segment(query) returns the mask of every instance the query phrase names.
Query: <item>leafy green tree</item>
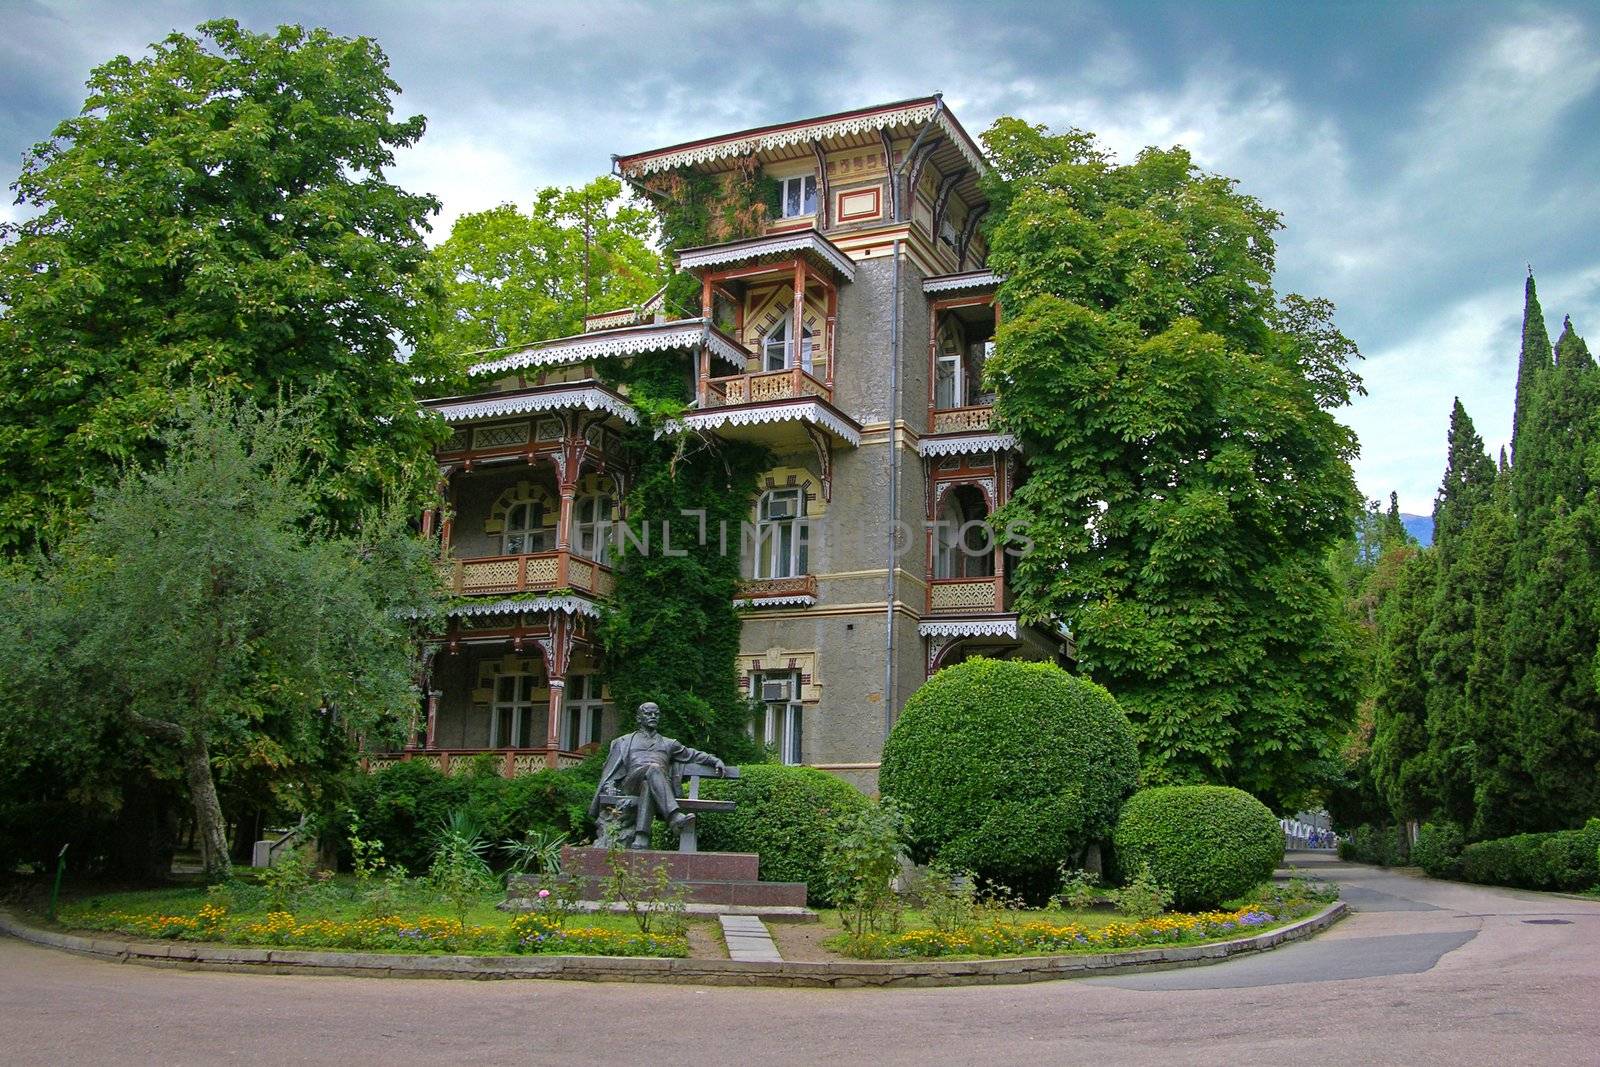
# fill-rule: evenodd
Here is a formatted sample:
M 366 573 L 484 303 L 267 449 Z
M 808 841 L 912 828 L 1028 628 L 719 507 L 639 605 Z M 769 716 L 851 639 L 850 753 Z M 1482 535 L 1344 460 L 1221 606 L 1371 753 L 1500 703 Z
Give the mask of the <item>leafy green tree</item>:
M 655 219 L 648 208 L 618 201 L 623 187 L 614 177 L 599 177 L 582 187 L 541 189 L 526 215 L 511 203 L 459 217 L 447 239 L 433 251 L 433 261 L 445 278 L 444 310 L 426 345 L 443 360 L 473 350 L 520 344 L 581 332 L 584 315 L 640 304 L 665 281 L 661 260 L 650 244 Z
M 1527 411 L 1539 376 L 1552 366 L 1552 350 L 1540 303 L 1537 296 L 1535 280 L 1530 269 L 1525 285 L 1525 302 L 1513 416 L 1513 459 L 1522 458 L 1531 462 L 1532 456 L 1518 456 L 1518 446 L 1526 423 Z
M 119 464 L 150 458 L 177 391 L 196 383 L 270 401 L 282 395 L 316 396 L 311 469 L 320 513 L 347 522 L 383 495 L 408 489 L 431 462 L 436 430 L 415 408 L 411 376 L 432 373 L 425 363 L 405 365 L 396 356 L 421 338 L 429 302 L 423 232 L 436 200 L 407 193 L 383 179 L 396 149 L 414 144 L 425 129 L 422 116 L 395 120 L 387 58 L 374 41 L 288 26 L 262 35 L 218 19 L 201 25 L 194 35 L 172 34 L 139 59 L 119 56 L 91 72 L 84 109 L 29 152 L 14 190 L 34 216 L 5 230 L 0 253 L 0 362 L 0 548 L 18 548 L 59 533 L 65 522 L 40 528 L 49 515 L 70 515 Z
M 1420 640 L 1427 623 L 1437 581 L 1436 560 L 1432 552 L 1422 552 L 1408 559 L 1392 595 L 1386 600 L 1380 613 L 1379 629 L 1381 635 L 1376 664 L 1372 743 L 1370 768 L 1375 785 L 1396 819 L 1418 819 L 1432 812 L 1435 802 L 1432 771 L 1428 758 L 1426 679 L 1420 657 Z
M 206 869 L 213 876 L 225 873 L 229 861 L 218 781 L 265 770 L 308 811 L 327 782 L 316 772 L 331 761 L 347 772 L 355 735 L 387 733 L 397 739 L 404 718 L 415 712 L 415 644 L 408 619 L 431 613 L 435 583 L 426 546 L 396 522 L 372 519 L 353 535 L 333 537 L 314 518 L 314 499 L 304 485 L 303 458 L 315 428 L 307 415 L 218 401 L 188 403 L 179 422 L 162 432 L 163 460 L 149 471 L 132 470 L 100 493 L 55 554 L 9 576 L 0 633 L 0 707 L 5 707 L 4 741 L 24 749 L 72 744 L 97 747 L 120 736 L 132 737 L 153 778 L 180 778 L 188 788 Z
M 1280 805 L 1326 776 L 1355 704 L 1354 638 L 1325 563 L 1328 551 L 1349 531 L 1360 507 L 1350 467 L 1356 438 L 1331 415 L 1361 386 L 1348 365 L 1359 353 L 1334 325 L 1330 303 L 1273 292 L 1275 212 L 1236 190 L 1233 180 L 1200 172 L 1184 149 L 1144 150 L 1132 164 L 1116 165 L 1080 130 L 1054 136 L 1015 119 L 1002 119 L 984 136 L 995 163 L 990 265 L 1008 278 L 1000 291 L 1004 314 L 988 373 L 999 394 L 997 417 L 1028 449 L 1030 477 L 995 521 L 1024 523 L 1035 548 L 1012 564 L 1019 609 L 1030 618 L 1057 617 L 1071 625 L 1082 667 L 1123 701 L 1139 732 L 1148 781 L 1230 783 Z

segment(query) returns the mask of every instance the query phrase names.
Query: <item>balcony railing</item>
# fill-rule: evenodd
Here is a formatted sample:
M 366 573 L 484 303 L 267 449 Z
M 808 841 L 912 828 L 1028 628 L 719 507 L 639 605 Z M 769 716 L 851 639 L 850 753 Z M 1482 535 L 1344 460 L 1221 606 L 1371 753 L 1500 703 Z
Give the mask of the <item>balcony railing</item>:
M 989 404 L 955 408 L 937 409 L 931 413 L 930 432 L 936 434 L 988 431 L 992 424 L 993 406 Z
M 831 401 L 831 388 L 801 368 L 796 367 L 783 370 L 712 378 L 705 381 L 701 401 L 703 407 L 719 407 L 815 397 Z
M 424 762 L 447 775 L 465 772 L 474 758 L 486 754 L 495 757 L 495 766 L 501 775 L 508 778 L 541 770 L 566 768 L 579 765 L 592 749 L 571 750 L 544 748 L 423 749 L 370 754 L 362 761 L 365 771 L 376 772 L 402 762 Z
M 497 594 L 572 589 L 600 596 L 610 595 L 616 583 L 609 567 L 569 552 L 551 551 L 516 555 L 464 558 L 447 561 L 439 565 L 440 574 L 448 590 L 455 595 Z
M 814 575 L 808 574 L 782 578 L 748 579 L 740 581 L 738 599 L 749 602 L 754 606 L 776 601 L 791 602 L 808 597 L 814 600 L 817 594 L 817 581 Z
M 1004 590 L 998 586 L 1000 578 L 998 577 L 932 579 L 929 584 L 928 609 L 930 614 L 976 614 L 1005 611 Z

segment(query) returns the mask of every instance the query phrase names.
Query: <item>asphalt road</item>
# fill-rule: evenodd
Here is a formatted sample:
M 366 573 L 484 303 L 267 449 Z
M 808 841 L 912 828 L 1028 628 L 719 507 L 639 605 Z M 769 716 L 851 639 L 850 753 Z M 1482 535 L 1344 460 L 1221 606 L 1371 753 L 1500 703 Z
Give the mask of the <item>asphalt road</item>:
M 544 982 L 481 982 L 265 976 L 155 969 L 78 957 L 0 938 L 0 1064 L 416 1063 L 702 1065 L 739 1064 L 1257 1064 L 1600 1065 L 1600 903 L 1437 882 L 1317 858 L 1302 863 L 1344 886 L 1358 913 L 1311 942 L 1202 968 L 1028 985 L 916 990 L 816 991 Z

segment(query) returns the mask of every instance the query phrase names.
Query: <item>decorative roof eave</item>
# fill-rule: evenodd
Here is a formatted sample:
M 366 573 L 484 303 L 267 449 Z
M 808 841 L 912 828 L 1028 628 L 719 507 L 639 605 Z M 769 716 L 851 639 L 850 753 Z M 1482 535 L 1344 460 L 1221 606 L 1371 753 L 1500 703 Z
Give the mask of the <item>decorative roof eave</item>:
M 589 333 L 609 329 L 640 324 L 664 308 L 666 287 L 664 285 L 641 304 L 587 316 L 584 320 L 584 333 Z
M 478 363 L 468 368 L 468 376 L 476 377 L 532 367 L 580 364 L 595 359 L 709 345 L 713 353 L 743 371 L 747 364 L 748 353 L 730 338 L 716 330 L 703 317 L 663 323 L 596 331 L 531 345 L 494 360 Z
M 919 622 L 918 637 L 952 637 L 957 638 L 980 637 L 1000 637 L 1015 640 L 1019 638 L 1018 619 L 1014 617 L 976 619 L 957 619 Z
M 895 128 L 914 128 L 932 120 L 979 176 L 987 172 L 987 164 L 980 149 L 936 96 L 787 124 L 753 129 L 724 136 L 616 158 L 616 166 L 626 177 L 642 177 L 652 173 L 708 163 L 837 137 L 870 133 Z
M 603 411 L 631 424 L 638 425 L 639 416 L 629 403 L 619 395 L 597 385 L 545 388 L 529 393 L 492 396 L 474 400 L 470 399 L 428 402 L 425 406 L 452 424 L 506 416 L 575 408 L 590 411 Z
M 841 441 L 853 447 L 860 446 L 860 428 L 822 402 L 812 400 L 757 406 L 739 406 L 692 411 L 664 426 L 658 435 L 684 430 L 714 431 L 726 426 L 745 426 L 792 421 L 808 422 L 830 432 Z
M 1007 434 L 986 435 L 953 437 L 928 437 L 921 440 L 918 445 L 919 454 L 924 457 L 963 455 L 1013 450 L 1019 448 L 1015 435 Z
M 694 271 L 732 264 L 750 263 L 763 258 L 802 253 L 833 269 L 843 280 L 853 281 L 855 270 L 854 263 L 849 256 L 815 229 L 800 232 L 746 239 L 722 244 L 684 249 L 676 256 L 681 270 Z
M 747 597 L 739 598 L 734 601 L 734 607 L 744 609 L 755 609 L 782 606 L 791 606 L 812 607 L 817 603 L 817 597 L 810 595 L 785 595 L 769 597 Z
M 925 279 L 922 287 L 924 293 L 930 295 L 939 293 L 996 289 L 1005 281 L 1005 277 L 990 270 L 980 270 L 949 275 L 933 276 Z
M 458 604 L 451 607 L 446 613 L 449 617 L 469 617 L 501 614 L 549 612 L 600 618 L 600 610 L 597 605 L 585 598 L 577 596 L 541 596 L 532 598 L 506 599 L 491 602 Z

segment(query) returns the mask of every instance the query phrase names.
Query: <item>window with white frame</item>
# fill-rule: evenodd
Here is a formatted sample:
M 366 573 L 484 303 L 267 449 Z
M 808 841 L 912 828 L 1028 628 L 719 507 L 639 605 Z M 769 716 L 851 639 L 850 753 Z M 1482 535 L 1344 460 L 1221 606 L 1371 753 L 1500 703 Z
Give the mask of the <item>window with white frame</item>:
M 609 562 L 611 531 L 612 497 L 603 491 L 581 495 L 575 503 L 576 527 L 576 549 L 579 554 L 602 564 Z
M 762 339 L 763 370 L 768 372 L 785 370 L 795 366 L 794 346 L 790 343 L 791 317 L 785 314 Z M 812 350 L 812 332 L 802 326 L 802 340 L 800 348 L 800 367 L 808 373 L 813 371 Z
M 995 550 L 991 532 L 986 523 L 988 509 L 980 491 L 973 486 L 961 485 L 948 491 L 941 509 L 935 548 L 934 579 L 982 578 L 994 576 Z
M 543 501 L 532 500 L 515 503 L 508 508 L 505 515 L 502 543 L 504 554 L 510 555 L 548 551 L 554 546 L 550 542 L 551 532 L 544 525 L 545 513 Z
M 795 765 L 803 763 L 803 706 L 799 701 L 799 677 L 795 671 L 752 675 L 752 697 L 763 709 L 752 723 L 752 734 L 776 753 L 781 763 Z
M 781 217 L 786 218 L 806 216 L 815 214 L 817 209 L 817 180 L 815 174 L 807 174 L 781 180 Z
M 503 673 L 495 677 L 494 698 L 491 706 L 489 748 L 514 748 L 537 747 L 543 744 L 545 726 L 548 721 L 548 703 L 543 691 L 547 683 L 542 676 L 531 673 Z
M 758 502 L 756 577 L 765 579 L 795 577 L 808 573 L 808 531 L 805 520 L 805 492 L 799 487 L 768 490 Z
M 604 705 L 600 675 L 591 673 L 568 675 L 563 717 L 563 745 L 566 750 L 573 751 L 600 740 Z

